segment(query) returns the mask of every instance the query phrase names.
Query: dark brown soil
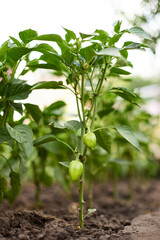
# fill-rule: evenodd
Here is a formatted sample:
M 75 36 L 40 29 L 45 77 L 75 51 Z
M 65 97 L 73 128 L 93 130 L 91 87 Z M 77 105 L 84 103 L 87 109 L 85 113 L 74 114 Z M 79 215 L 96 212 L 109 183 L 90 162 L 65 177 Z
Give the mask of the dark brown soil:
M 47 189 L 45 187 L 42 191 L 41 200 L 44 206 L 37 210 L 34 209 L 34 186 L 30 185 L 24 186 L 20 195 L 14 205 L 10 206 L 7 202 L 3 202 L 0 206 L 0 240 L 7 240 L 5 239 L 15 240 L 19 239 L 24 240 L 72 240 L 91 240 L 95 239 L 104 240 L 128 240 L 132 239 L 141 240 L 141 239 L 156 240 L 160 239 L 160 180 L 153 180 L 148 183 L 138 184 L 135 190 L 133 199 L 129 201 L 128 188 L 128 182 L 119 182 L 119 199 L 114 202 L 112 195 L 112 188 L 111 184 L 96 184 L 94 188 L 94 202 L 93 206 L 98 211 L 85 218 L 85 226 L 83 229 L 79 229 L 78 215 L 78 203 L 78 193 L 74 190 L 69 194 L 65 193 L 62 188 L 57 185 Z

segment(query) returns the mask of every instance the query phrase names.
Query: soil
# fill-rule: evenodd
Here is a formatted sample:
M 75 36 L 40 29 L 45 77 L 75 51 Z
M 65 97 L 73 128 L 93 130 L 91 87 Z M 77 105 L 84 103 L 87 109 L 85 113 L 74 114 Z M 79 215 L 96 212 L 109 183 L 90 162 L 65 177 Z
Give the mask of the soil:
M 152 181 L 143 183 L 137 184 L 132 201 L 129 197 L 128 182 L 123 181 L 119 183 L 118 188 L 119 195 L 118 200 L 113 200 L 113 196 L 112 185 L 108 183 L 99 184 L 95 184 L 94 189 L 94 202 L 93 207 L 98 210 L 85 218 L 85 227 L 82 229 L 79 228 L 78 215 L 78 194 L 73 186 L 71 193 L 67 193 L 58 185 L 54 185 L 49 188 L 42 188 L 41 201 L 43 204 L 40 208 L 35 210 L 34 205 L 34 186 L 29 184 L 29 185 L 24 186 L 20 195 L 12 206 L 5 201 L 0 205 L 0 240 L 4 240 L 8 239 L 13 240 L 79 240 L 91 240 L 95 239 L 104 240 L 160 240 L 160 180 L 150 180 Z M 87 204 L 85 204 L 86 210 L 87 208 Z M 87 195 L 85 198 L 87 202 Z

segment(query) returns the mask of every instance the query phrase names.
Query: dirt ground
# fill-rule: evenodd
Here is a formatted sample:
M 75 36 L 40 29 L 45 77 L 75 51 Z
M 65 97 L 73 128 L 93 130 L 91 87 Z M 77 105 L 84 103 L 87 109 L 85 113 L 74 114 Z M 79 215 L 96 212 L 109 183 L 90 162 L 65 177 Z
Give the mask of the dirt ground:
M 61 187 L 57 185 L 53 185 L 51 188 L 42 188 L 41 201 L 44 205 L 39 209 L 34 209 L 34 185 L 26 185 L 24 186 L 20 195 L 12 207 L 6 202 L 0 203 L 0 240 L 4 240 L 8 239 L 13 240 L 78 240 L 91 240 L 95 239 L 104 240 L 160 240 L 160 179 L 137 184 L 132 201 L 129 199 L 128 190 L 128 182 L 121 181 L 118 186 L 119 197 L 117 201 L 113 200 L 112 184 L 95 184 L 94 191 L 94 202 L 93 206 L 98 211 L 85 218 L 85 226 L 83 229 L 79 229 L 78 214 L 78 203 L 77 205 L 78 197 L 77 191 L 74 190 L 70 193 L 65 193 Z M 87 197 L 84 198 L 87 202 Z

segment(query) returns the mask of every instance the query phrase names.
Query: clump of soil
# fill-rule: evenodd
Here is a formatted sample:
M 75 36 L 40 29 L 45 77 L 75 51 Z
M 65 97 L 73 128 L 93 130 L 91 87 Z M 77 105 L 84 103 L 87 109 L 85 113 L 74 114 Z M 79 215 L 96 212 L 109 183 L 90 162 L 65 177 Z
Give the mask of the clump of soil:
M 127 240 L 134 239 L 139 240 L 143 239 L 154 240 L 158 240 L 160 233 L 160 213 L 159 209 L 160 205 L 160 187 L 159 180 L 153 180 L 142 186 L 139 185 L 135 190 L 133 199 L 129 201 L 128 188 L 128 182 L 120 182 L 118 187 L 119 191 L 119 198 L 116 202 L 113 199 L 112 185 L 108 184 L 95 184 L 94 191 L 94 202 L 93 206 L 98 211 L 85 218 L 85 226 L 83 229 L 79 229 L 78 215 L 78 193 L 74 190 L 70 193 L 65 193 L 61 187 L 57 185 L 47 188 L 42 188 L 41 201 L 43 204 L 41 208 L 34 210 L 34 185 L 28 185 L 24 186 L 20 195 L 12 207 L 5 200 L 0 206 L 0 240 L 7 240 L 5 239 L 15 240 L 19 239 L 24 240 L 66 240 L 91 240 L 95 239 L 104 240 Z M 87 196 L 85 198 L 87 201 Z

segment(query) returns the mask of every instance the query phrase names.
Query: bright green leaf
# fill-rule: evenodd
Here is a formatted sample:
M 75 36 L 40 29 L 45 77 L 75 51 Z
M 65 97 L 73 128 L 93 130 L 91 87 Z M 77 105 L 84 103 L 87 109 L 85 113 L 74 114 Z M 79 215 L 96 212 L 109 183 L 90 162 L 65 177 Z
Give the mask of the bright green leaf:
M 131 129 L 127 126 L 125 125 L 120 125 L 122 126 L 117 126 L 116 129 L 123 137 L 135 147 L 140 151 L 140 147 L 139 143 Z

